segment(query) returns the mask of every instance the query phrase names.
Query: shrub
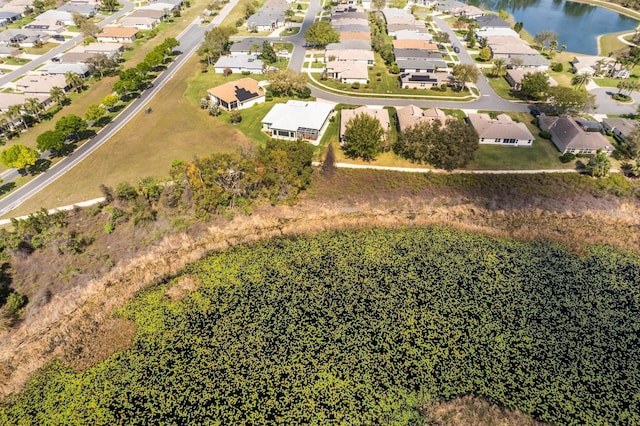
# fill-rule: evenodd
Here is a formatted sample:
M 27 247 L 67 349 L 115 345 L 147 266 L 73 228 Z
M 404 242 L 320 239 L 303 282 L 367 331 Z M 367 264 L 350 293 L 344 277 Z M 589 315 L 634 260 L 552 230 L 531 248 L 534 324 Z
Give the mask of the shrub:
M 565 164 L 570 162 L 576 159 L 576 156 L 572 153 L 567 152 L 567 153 L 564 154 L 560 156 L 560 161 Z
M 552 70 L 556 72 L 561 72 L 565 69 L 564 68 L 562 63 L 557 63 L 552 66 Z
M 12 315 L 17 315 L 22 308 L 26 305 L 28 300 L 27 297 L 16 292 L 11 292 L 7 298 L 6 303 L 6 308 L 8 313 Z
M 249 75 L 251 74 L 250 71 L 246 70 L 245 70 L 241 72 L 241 74 L 247 76 L 245 75 Z
M 356 90 L 360 88 L 360 83 L 358 82 L 354 82 L 353 84 L 352 82 L 351 88 Z
M 550 140 L 551 138 L 551 134 L 547 131 L 543 130 L 542 129 L 538 135 L 544 139 Z

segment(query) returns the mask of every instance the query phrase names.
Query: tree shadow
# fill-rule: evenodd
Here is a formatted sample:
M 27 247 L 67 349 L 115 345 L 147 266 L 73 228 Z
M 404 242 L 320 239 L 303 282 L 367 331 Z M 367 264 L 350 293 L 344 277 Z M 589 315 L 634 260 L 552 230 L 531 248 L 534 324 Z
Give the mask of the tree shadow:
M 108 112 L 113 113 L 117 113 L 124 109 L 126 106 L 126 104 L 119 104 L 108 108 Z
M 51 160 L 47 159 L 42 159 L 41 157 L 36 163 L 36 164 L 29 168 L 29 173 L 32 175 L 42 173 L 49 169 L 51 165 Z
M 110 123 L 112 121 L 112 117 L 110 116 L 103 116 L 95 122 L 93 123 L 94 127 L 102 128 L 103 127 Z
M 17 187 L 15 182 L 7 182 L 7 183 L 0 185 L 0 195 L 3 195 L 10 192 Z

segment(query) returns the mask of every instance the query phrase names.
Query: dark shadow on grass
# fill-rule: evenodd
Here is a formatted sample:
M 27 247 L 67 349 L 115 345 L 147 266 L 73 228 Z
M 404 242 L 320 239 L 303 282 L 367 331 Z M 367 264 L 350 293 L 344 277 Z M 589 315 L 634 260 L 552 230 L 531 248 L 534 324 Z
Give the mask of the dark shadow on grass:
M 31 175 L 35 175 L 44 172 L 50 168 L 51 164 L 51 160 L 47 159 L 42 159 L 42 158 L 37 161 L 35 165 L 29 168 L 29 172 Z
M 109 107 L 108 111 L 111 113 L 117 113 L 124 109 L 126 106 L 126 104 L 121 104 L 110 107 Z
M 112 121 L 112 117 L 110 116 L 104 116 L 102 117 L 94 123 L 94 127 L 102 128 L 103 127 L 110 123 Z

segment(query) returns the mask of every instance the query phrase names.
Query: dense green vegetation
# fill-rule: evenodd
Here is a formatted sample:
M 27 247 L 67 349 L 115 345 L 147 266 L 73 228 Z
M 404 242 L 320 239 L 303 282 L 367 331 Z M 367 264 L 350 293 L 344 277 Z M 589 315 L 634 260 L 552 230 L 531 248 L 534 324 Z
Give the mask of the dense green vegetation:
M 269 241 L 216 254 L 192 266 L 172 282 L 142 294 L 120 312 L 139 326 L 133 347 L 86 371 L 77 374 L 56 363 L 36 376 L 22 393 L 0 409 L 0 423 L 147 424 L 328 424 L 414 424 L 424 403 L 467 394 L 481 395 L 503 406 L 519 408 L 541 420 L 561 424 L 640 424 L 639 301 L 640 258 L 603 247 L 590 248 L 581 258 L 556 245 L 541 242 L 528 244 L 439 228 L 391 230 L 370 229 Z M 167 287 L 180 286 L 184 279 L 199 284 L 199 289 L 178 300 L 167 293 Z

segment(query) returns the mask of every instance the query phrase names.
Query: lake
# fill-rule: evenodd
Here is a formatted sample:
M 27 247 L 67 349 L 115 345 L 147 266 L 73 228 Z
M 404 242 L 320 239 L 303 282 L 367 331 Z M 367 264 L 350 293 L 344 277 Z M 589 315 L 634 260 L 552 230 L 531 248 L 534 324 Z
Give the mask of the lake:
M 638 21 L 607 9 L 582 3 L 562 0 L 471 0 L 470 3 L 485 9 L 496 11 L 505 10 L 515 17 L 515 21 L 523 21 L 525 30 L 532 35 L 544 30 L 554 30 L 559 36 L 559 45 L 567 45 L 567 51 L 592 55 L 598 55 L 596 36 L 604 34 L 629 30 L 633 32 L 638 24 Z M 610 52 L 604 52 L 605 56 Z

